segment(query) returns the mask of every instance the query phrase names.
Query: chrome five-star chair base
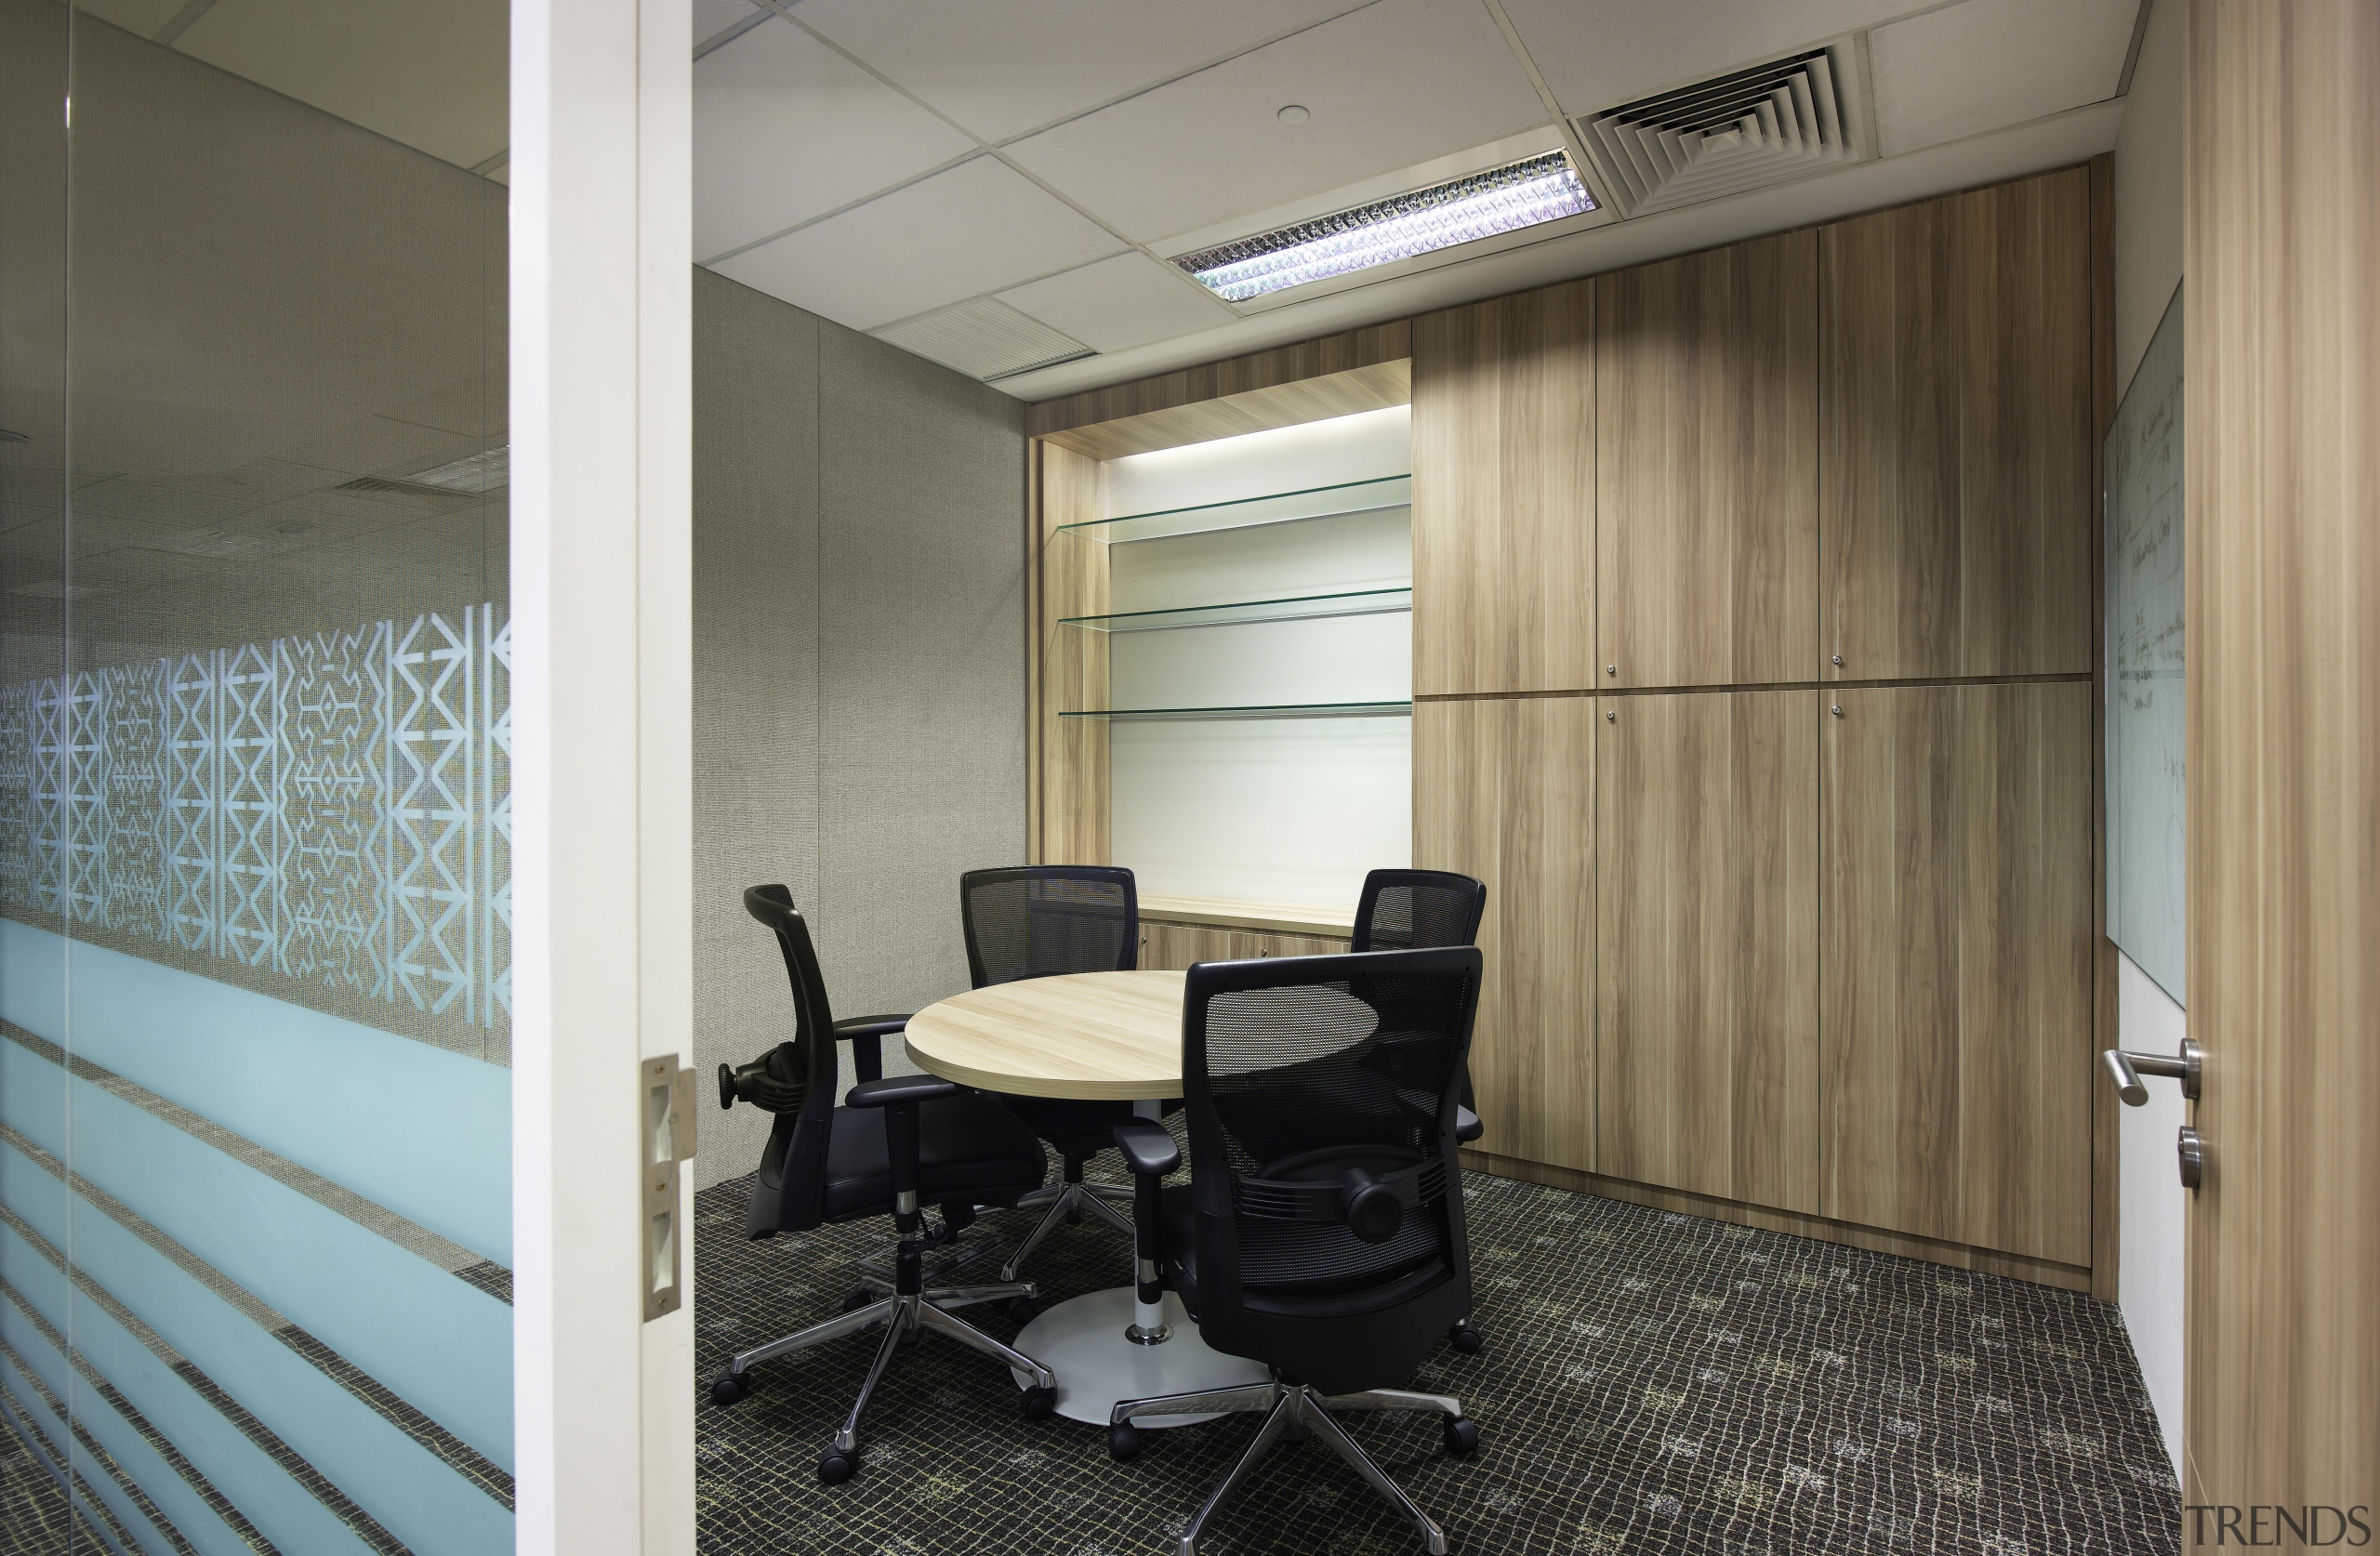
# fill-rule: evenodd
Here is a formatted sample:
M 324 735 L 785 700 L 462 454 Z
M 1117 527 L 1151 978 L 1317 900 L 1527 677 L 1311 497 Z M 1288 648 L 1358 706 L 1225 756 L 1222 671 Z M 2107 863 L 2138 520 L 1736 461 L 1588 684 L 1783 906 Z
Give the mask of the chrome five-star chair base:
M 1311 1387 L 1276 1378 L 1273 1382 L 1238 1388 L 1119 1402 L 1112 1414 L 1109 1438 L 1110 1455 L 1120 1459 L 1135 1457 L 1142 1444 L 1134 1418 L 1213 1412 L 1266 1412 L 1265 1419 L 1247 1449 L 1178 1536 L 1178 1556 L 1195 1556 L 1206 1524 L 1275 1443 L 1292 1431 L 1308 1431 L 1339 1456 L 1384 1497 L 1399 1508 L 1421 1533 L 1430 1556 L 1446 1556 L 1448 1547 L 1444 1532 L 1329 1415 L 1341 1410 L 1428 1410 L 1442 1414 L 1444 1444 L 1448 1454 L 1466 1455 L 1476 1447 L 1479 1432 L 1455 1398 L 1398 1390 L 1378 1390 L 1336 1396 L 1323 1395 Z
M 1025 1259 L 1061 1220 L 1077 1222 L 1087 1210 L 1130 1238 L 1134 1231 L 1130 1217 L 1108 1201 L 1115 1198 L 1129 1207 L 1133 1191 L 1128 1186 L 1088 1183 L 1078 1180 L 1051 1185 L 1021 1197 L 1020 1209 L 1046 1204 L 1049 1209 L 1031 1233 L 1024 1238 L 1000 1272 L 1002 1281 L 1013 1281 Z
M 884 1325 L 887 1331 L 847 1418 L 817 1466 L 821 1479 L 830 1484 L 848 1479 L 855 1469 L 858 1425 L 874 1391 L 903 1340 L 927 1330 L 937 1331 L 1033 1378 L 1024 1400 L 1026 1416 L 1037 1418 L 1049 1416 L 1055 1404 L 1055 1377 L 1037 1362 L 993 1338 L 948 1310 L 988 1301 L 1036 1297 L 1034 1283 L 1001 1283 L 983 1286 L 895 1294 L 853 1308 L 841 1315 L 735 1355 L 711 1385 L 710 1398 L 716 1405 L 738 1403 L 749 1390 L 748 1370 L 761 1363 Z

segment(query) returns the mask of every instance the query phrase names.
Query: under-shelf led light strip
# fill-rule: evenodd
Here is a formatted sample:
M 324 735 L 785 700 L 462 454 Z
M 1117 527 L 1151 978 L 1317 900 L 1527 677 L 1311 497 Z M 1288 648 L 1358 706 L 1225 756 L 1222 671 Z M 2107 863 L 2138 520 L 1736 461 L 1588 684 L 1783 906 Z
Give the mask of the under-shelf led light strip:
M 1222 297 L 1234 302 L 1591 211 L 1595 204 L 1563 152 L 1556 151 L 1366 205 L 1175 258 L 1175 263 Z

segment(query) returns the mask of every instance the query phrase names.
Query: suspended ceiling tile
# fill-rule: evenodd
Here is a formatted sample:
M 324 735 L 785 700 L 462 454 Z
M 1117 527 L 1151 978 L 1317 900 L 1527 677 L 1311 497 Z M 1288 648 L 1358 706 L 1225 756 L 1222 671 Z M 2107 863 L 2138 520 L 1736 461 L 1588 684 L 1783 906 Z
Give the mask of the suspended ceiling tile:
M 1594 113 L 1651 94 L 1807 46 L 1918 10 L 1938 0 L 1504 0 L 1506 13 L 1566 113 Z
M 144 37 L 152 37 L 183 8 L 184 0 L 76 0 L 74 10 L 79 16 L 95 17 Z
M 697 46 L 735 24 L 751 19 L 756 8 L 750 0 L 692 0 L 692 41 Z
M 800 18 L 987 141 L 998 142 L 1354 8 L 1363 0 L 802 0 Z
M 1150 241 L 1273 206 L 1511 135 L 1546 119 L 1541 104 L 1488 11 L 1474 0 L 1380 0 L 1374 5 L 1019 142 L 1011 151 L 1019 162 L 1136 241 Z M 1281 123 L 1277 111 L 1294 103 L 1311 115 L 1295 125 Z
M 1113 351 L 1232 323 L 1237 315 L 1171 268 L 1139 253 L 1125 253 L 1002 293 L 1000 300 L 1100 351 Z
M 2111 98 L 2115 94 L 2137 13 L 2136 0 L 1965 0 L 1961 4 L 1878 29 L 1870 37 L 1881 150 L 1888 157 Z
M 794 26 L 773 19 L 694 64 L 694 239 L 696 257 L 707 258 L 774 233 L 959 157 L 974 148 L 971 139 Z
M 1061 270 L 1118 250 L 1117 239 L 991 156 L 984 155 L 710 267 L 720 273 L 855 329 L 870 329 L 967 297 Z
M 507 148 L 509 8 L 499 0 L 408 0 L 403 5 L 327 5 L 319 0 L 218 0 L 177 41 L 178 50 L 461 167 L 473 167 Z

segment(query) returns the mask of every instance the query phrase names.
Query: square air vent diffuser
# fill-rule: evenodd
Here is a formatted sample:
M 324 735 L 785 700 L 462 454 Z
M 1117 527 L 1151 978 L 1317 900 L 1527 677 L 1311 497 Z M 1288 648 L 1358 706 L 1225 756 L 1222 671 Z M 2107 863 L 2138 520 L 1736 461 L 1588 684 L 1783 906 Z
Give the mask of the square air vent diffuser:
M 1855 96 L 1848 50 L 1819 48 L 1628 104 L 1575 121 L 1583 144 L 1614 204 L 1630 217 L 1707 201 L 1809 176 L 1861 158 L 1852 113 Z

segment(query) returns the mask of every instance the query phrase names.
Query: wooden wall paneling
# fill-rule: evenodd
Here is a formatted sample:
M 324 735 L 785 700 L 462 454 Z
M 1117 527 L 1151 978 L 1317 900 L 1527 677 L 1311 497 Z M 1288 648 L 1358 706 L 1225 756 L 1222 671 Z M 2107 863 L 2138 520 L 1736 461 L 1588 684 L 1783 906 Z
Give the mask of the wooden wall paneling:
M 2096 659 L 2092 593 L 2098 494 L 2094 486 L 2090 272 L 2091 183 L 2087 169 L 2076 168 L 1957 195 L 1965 271 L 1959 280 L 1965 320 L 1962 371 L 1959 668 L 1946 673 L 1978 677 L 2089 672 Z
M 1853 680 L 2088 673 L 2095 654 L 2091 637 L 2090 340 L 2088 173 L 2077 168 L 1839 222 L 1819 230 L 1821 638 L 1828 679 Z
M 1300 378 L 1047 434 L 1047 441 L 1102 460 L 1297 425 L 1408 403 L 1410 398 L 1409 359 L 1401 358 L 1313 377 Z
M 1820 1212 L 1831 1218 L 2082 1267 L 2090 1259 L 2091 1132 L 2090 683 L 2072 681 L 1832 690 L 1822 740 L 1820 1046 L 1822 1102 Z
M 1818 977 L 1818 692 L 1796 691 L 1606 698 L 1597 744 L 1597 1164 L 1601 1174 L 1812 1214 L 1819 1206 Z
M 1033 437 L 1045 437 L 1097 424 L 1111 424 L 1197 403 L 1251 394 L 1275 388 L 1393 363 L 1411 356 L 1409 322 L 1397 320 L 1033 404 L 1026 408 L 1026 433 Z
M 2093 1049 L 2120 1047 L 2117 949 L 2107 934 L 2106 654 L 2105 607 L 2107 599 L 2104 459 L 2106 437 L 2118 406 L 2114 342 L 2114 217 L 2112 153 L 2102 153 L 2089 162 L 2091 213 L 2092 420 L 2090 440 L 2092 511 L 2091 577 L 2093 664 L 2092 797 Z M 2120 1296 L 2121 1102 L 2111 1085 L 2094 1084 L 2092 1091 L 2093 1164 L 2091 1292 L 2098 1299 L 2114 1302 Z
M 1104 719 L 1064 718 L 1064 711 L 1107 706 L 1109 653 L 1108 634 L 1059 625 L 1063 618 L 1104 613 L 1109 599 L 1109 568 L 1105 543 L 1063 526 L 1100 517 L 1102 499 L 1099 463 L 1047 442 L 1033 444 L 1040 499 L 1038 617 L 1034 623 L 1038 695 L 1037 863 L 1103 864 L 1109 863 L 1109 724 Z
M 1591 333 L 1593 282 L 1577 282 L 1421 317 L 1413 325 L 1413 450 L 1414 686 L 1417 695 L 1587 689 L 1593 685 L 1593 379 Z
M 1600 276 L 1594 283 L 1596 412 L 1597 658 L 1607 670 L 1599 684 L 1620 687 L 1707 686 L 1818 679 L 1818 233 L 1807 230 Z
M 1830 1220 L 1822 1216 L 1716 1197 L 1606 1175 L 1548 1166 L 1465 1148 L 1462 1156 L 1465 1167 L 1492 1174 L 1752 1228 L 1780 1232 L 1818 1241 L 1924 1260 L 1948 1267 L 1988 1272 L 2079 1292 L 2090 1290 L 2092 1272 L 2083 1268 Z
M 2187 947 L 2189 1032 L 2205 1048 L 2206 1079 L 2193 1116 L 2209 1151 L 2205 1180 L 2188 1208 L 2186 1503 L 2245 1505 L 2380 1507 L 2380 301 L 2373 280 L 2380 226 L 2380 10 L 2366 0 L 2294 0 L 2286 7 L 2191 3 L 2187 10 L 2185 190 Z
M 1488 1150 L 1528 1160 L 1591 1171 L 1594 1163 L 1593 775 L 1597 715 L 1593 698 L 1563 697 L 1420 702 L 1414 709 L 1414 862 L 1418 867 L 1461 871 L 1486 883 L 1488 902 L 1478 939 L 1487 964 L 1469 1066 Z

